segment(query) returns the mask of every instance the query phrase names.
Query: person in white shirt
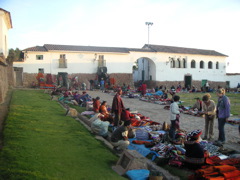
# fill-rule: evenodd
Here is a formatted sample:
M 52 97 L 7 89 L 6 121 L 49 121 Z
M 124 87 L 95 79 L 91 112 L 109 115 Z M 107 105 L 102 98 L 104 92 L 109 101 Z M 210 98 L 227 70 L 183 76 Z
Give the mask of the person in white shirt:
M 176 129 L 179 129 L 179 119 L 180 115 L 179 117 L 180 112 L 179 109 L 178 102 L 180 99 L 181 98 L 177 95 L 174 95 L 173 97 L 173 101 L 174 101 L 170 106 L 170 114 L 171 126 L 169 132 L 169 136 L 173 142 L 175 139 L 175 133 Z

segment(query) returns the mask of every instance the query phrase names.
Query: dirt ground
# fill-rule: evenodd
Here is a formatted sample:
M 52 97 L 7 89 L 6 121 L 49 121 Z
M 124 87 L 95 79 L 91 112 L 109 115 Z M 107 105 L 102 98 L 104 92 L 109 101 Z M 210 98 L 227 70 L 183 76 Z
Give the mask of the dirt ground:
M 149 117 L 151 121 L 152 120 L 156 122 L 163 123 L 164 121 L 170 124 L 169 115 L 169 110 L 164 110 L 164 105 L 160 105 L 148 102 L 141 101 L 137 98 L 131 99 L 133 98 L 122 98 L 123 100 L 124 105 L 126 108 L 130 108 L 131 111 L 137 111 L 143 115 Z M 198 117 L 190 115 L 185 114 L 181 114 L 180 121 L 180 128 L 189 132 L 190 131 L 196 129 L 202 129 L 204 132 L 204 127 L 205 121 L 203 117 Z M 240 136 L 238 130 L 238 126 L 233 126 L 229 124 L 225 124 L 225 129 L 226 143 L 224 144 L 224 148 L 240 151 L 240 145 L 236 142 L 240 141 Z M 87 91 L 88 94 L 93 98 L 99 96 L 101 101 L 105 100 L 110 106 L 112 105 L 112 101 L 114 94 L 114 93 L 109 94 L 101 92 L 102 91 Z M 216 118 L 214 121 L 214 139 L 217 140 L 218 138 L 218 123 Z M 238 118 L 240 117 L 231 117 L 231 119 Z

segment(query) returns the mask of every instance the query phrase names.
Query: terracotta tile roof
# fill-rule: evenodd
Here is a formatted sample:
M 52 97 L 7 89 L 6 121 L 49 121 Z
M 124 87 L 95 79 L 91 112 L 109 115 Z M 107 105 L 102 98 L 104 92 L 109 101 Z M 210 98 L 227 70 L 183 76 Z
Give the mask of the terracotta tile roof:
M 122 53 L 129 53 L 130 51 L 135 52 L 162 52 L 171 53 L 190 54 L 206 55 L 217 56 L 226 56 L 227 58 L 227 55 L 222 54 L 213 50 L 207 50 L 199 49 L 187 48 L 170 46 L 154 45 L 144 45 L 143 48 L 130 48 L 112 47 L 108 47 L 88 46 L 82 46 L 66 45 L 62 45 L 46 44 L 43 46 L 37 46 L 28 48 L 23 50 L 24 51 L 69 51 L 88 52 L 103 52 Z
M 227 55 L 222 54 L 213 50 L 208 50 L 198 49 L 190 48 L 178 47 L 170 46 L 156 45 L 146 44 L 142 47 L 144 48 L 148 48 L 154 51 L 155 52 L 163 52 L 172 53 L 189 54 L 195 54 L 202 55 L 219 56 L 226 56 L 227 58 Z

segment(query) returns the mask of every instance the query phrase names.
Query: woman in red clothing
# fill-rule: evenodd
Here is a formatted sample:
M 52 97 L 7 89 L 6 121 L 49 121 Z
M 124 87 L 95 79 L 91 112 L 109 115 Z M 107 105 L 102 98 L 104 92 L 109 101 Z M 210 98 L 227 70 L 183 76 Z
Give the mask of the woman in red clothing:
M 103 101 L 99 109 L 99 112 L 103 115 L 105 116 L 101 118 L 103 121 L 109 121 L 111 124 L 113 121 L 113 117 L 112 117 L 107 109 L 107 102 L 105 101 Z
M 100 104 L 101 104 L 100 101 L 100 97 L 95 97 L 97 98 L 93 99 L 93 110 L 96 114 L 97 113 L 99 112 Z

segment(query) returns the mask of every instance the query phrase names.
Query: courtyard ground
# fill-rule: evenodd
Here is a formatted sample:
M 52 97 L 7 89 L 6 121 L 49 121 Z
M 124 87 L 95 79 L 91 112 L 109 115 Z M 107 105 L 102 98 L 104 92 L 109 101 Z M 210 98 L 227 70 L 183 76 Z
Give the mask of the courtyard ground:
M 133 98 L 122 98 L 124 104 L 126 108 L 130 108 L 131 111 L 137 111 L 143 115 L 148 117 L 152 120 L 161 123 L 166 122 L 170 124 L 169 115 L 169 110 L 164 110 L 164 105 L 160 105 L 152 103 L 141 101 L 137 98 L 131 99 Z M 200 129 L 204 130 L 204 127 L 205 121 L 203 117 L 198 117 L 190 115 L 185 114 L 181 114 L 180 121 L 180 128 L 184 130 L 189 131 L 196 129 Z M 234 126 L 226 123 L 225 127 L 226 139 L 226 143 L 223 148 L 227 148 L 240 151 L 240 145 L 236 142 L 240 141 L 240 136 L 238 130 L 238 126 Z M 107 94 L 109 93 L 104 93 L 100 91 L 87 91 L 89 95 L 93 98 L 99 96 L 101 101 L 105 100 L 110 106 L 112 105 L 112 101 L 114 94 L 115 93 Z M 218 124 L 217 119 L 215 119 L 214 124 L 214 139 L 217 140 L 218 138 Z M 240 118 L 238 117 L 230 117 L 233 118 Z

